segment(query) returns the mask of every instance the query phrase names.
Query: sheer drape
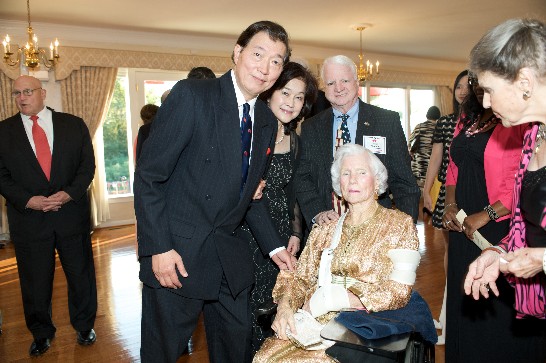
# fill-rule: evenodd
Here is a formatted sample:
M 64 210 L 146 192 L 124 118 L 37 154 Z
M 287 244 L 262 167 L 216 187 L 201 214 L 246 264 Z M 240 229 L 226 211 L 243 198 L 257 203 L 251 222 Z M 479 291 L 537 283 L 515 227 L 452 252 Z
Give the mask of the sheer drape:
M 18 112 L 14 99 L 11 95 L 12 89 L 12 85 L 13 81 L 6 75 L 2 72 L 0 72 L 0 121 L 12 116 Z M 7 214 L 5 200 L 1 195 L 0 197 L 0 233 L 9 233 L 9 229 L 7 219 Z
M 60 81 L 61 85 L 61 92 L 64 112 L 70 113 L 83 118 L 89 129 L 93 141 L 96 165 L 95 176 L 91 186 L 91 210 L 94 227 L 110 218 L 110 214 L 105 177 L 105 170 L 103 152 L 102 132 L 97 132 L 107 112 L 112 97 L 117 74 L 117 68 L 103 67 L 81 67 L 80 70 L 73 71 L 68 77 Z
M 453 113 L 453 95 L 452 91 L 450 87 L 444 86 L 436 86 L 436 94 L 438 98 L 438 102 L 435 104 L 439 104 L 440 106 L 441 115 L 445 115 Z

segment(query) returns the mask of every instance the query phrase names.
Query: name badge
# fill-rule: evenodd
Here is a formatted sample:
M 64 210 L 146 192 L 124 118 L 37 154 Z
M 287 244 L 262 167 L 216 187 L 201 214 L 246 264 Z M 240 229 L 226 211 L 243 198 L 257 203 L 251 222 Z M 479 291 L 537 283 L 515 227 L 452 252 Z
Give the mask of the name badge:
M 370 150 L 371 151 L 376 154 L 386 154 L 386 137 L 380 136 L 364 136 L 363 139 L 363 146 Z

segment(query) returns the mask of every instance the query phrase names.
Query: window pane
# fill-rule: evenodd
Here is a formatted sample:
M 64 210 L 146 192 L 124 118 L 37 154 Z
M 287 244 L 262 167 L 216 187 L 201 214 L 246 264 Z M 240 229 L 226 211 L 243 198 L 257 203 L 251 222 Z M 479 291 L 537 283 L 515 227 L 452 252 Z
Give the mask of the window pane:
M 404 133 L 407 134 L 405 128 L 406 123 L 405 108 L 405 89 L 399 88 L 371 87 L 370 88 L 370 104 L 386 109 L 394 111 L 398 113 L 400 117 L 401 124 L 404 130 Z
M 177 81 L 150 80 L 144 80 L 145 102 L 147 104 L 154 104 L 160 107 L 161 103 L 161 96 L 165 91 L 171 89 L 175 85 Z
M 104 153 L 107 188 L 109 196 L 131 194 L 131 189 L 129 175 L 129 163 L 127 139 L 127 115 L 126 110 L 127 106 L 126 97 L 127 86 L 128 82 L 126 76 L 118 76 L 116 82 L 112 99 L 103 127 Z
M 411 112 L 410 119 L 410 128 L 412 132 L 418 124 L 426 121 L 426 114 L 429 108 L 434 105 L 434 94 L 432 90 L 420 90 L 412 89 L 410 93 Z

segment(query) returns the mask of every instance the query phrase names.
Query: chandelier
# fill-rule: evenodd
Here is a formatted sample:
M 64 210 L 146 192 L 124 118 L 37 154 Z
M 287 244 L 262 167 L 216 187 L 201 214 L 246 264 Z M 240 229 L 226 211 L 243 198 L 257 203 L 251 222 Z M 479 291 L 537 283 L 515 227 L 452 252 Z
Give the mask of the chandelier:
M 375 67 L 368 59 L 364 64 L 364 59 L 362 45 L 362 32 L 367 28 L 372 26 L 369 24 L 361 24 L 354 27 L 354 29 L 360 32 L 360 43 L 359 64 L 357 72 L 359 82 L 362 85 L 367 81 L 375 79 L 379 74 L 379 61 L 375 61 Z
M 38 47 L 38 37 L 34 33 L 31 25 L 29 0 L 27 0 L 27 9 L 28 25 L 27 29 L 28 39 L 26 45 L 23 47 L 16 47 L 16 50 L 12 51 L 11 40 L 8 34 L 2 42 L 5 55 L 3 57 L 5 63 L 9 66 L 14 67 L 18 66 L 22 61 L 25 66 L 33 70 L 40 67 L 40 62 L 47 68 L 53 68 L 59 61 L 60 57 L 58 51 L 59 42 L 56 38 L 54 42 L 50 42 L 49 51 L 46 55 L 46 50 Z M 17 52 L 17 55 L 12 58 L 15 53 L 13 52 Z

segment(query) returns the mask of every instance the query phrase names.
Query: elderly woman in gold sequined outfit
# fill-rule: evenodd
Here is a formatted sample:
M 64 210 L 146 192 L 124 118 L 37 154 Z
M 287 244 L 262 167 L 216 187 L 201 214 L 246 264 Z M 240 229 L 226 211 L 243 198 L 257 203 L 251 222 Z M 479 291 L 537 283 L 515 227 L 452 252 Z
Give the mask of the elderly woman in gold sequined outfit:
M 331 360 L 323 350 L 307 350 L 296 347 L 287 337 L 292 334 L 303 334 L 296 330 L 294 315 L 300 308 L 309 313 L 321 324 L 325 324 L 343 309 L 365 309 L 371 312 L 402 308 L 408 303 L 415 278 L 415 271 L 419 261 L 417 232 L 411 217 L 405 213 L 380 206 L 375 199 L 386 190 L 387 170 L 373 153 L 360 145 L 346 144 L 337 150 L 331 172 L 334 191 L 346 201 L 349 210 L 336 222 L 313 228 L 294 272 L 280 271 L 273 293 L 273 300 L 278 303 L 277 314 L 272 326 L 278 338 L 267 338 L 253 362 L 286 361 L 322 362 Z

